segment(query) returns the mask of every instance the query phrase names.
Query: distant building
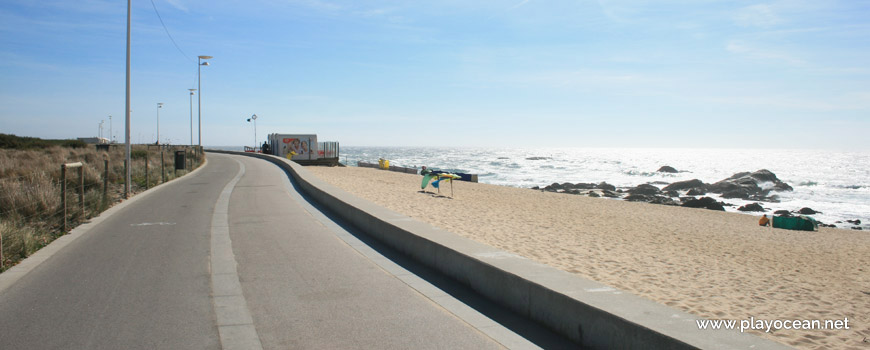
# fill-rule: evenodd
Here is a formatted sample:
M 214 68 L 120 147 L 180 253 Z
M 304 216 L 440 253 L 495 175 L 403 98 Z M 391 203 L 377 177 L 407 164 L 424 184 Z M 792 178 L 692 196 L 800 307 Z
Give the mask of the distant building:
M 77 139 L 87 144 L 109 144 L 109 140 L 107 138 L 97 137 L 92 137 L 88 138 L 79 138 Z

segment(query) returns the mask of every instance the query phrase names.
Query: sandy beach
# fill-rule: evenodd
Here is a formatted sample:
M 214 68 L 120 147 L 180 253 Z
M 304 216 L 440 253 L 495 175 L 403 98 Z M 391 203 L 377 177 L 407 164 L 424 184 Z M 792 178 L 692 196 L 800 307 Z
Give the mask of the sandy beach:
M 439 196 L 430 185 L 427 193 L 420 192 L 421 176 L 367 168 L 347 167 L 306 167 L 308 171 L 322 179 L 357 196 L 392 210 L 469 238 L 708 319 L 747 320 L 821 320 L 848 320 L 849 330 L 808 330 L 782 329 L 769 332 L 752 331 L 758 335 L 802 349 L 870 349 L 870 232 L 823 228 L 816 232 L 790 231 L 758 226 L 756 216 L 545 192 L 533 190 L 456 181 L 453 185 L 455 197 L 449 199 L 450 185 L 444 185 Z

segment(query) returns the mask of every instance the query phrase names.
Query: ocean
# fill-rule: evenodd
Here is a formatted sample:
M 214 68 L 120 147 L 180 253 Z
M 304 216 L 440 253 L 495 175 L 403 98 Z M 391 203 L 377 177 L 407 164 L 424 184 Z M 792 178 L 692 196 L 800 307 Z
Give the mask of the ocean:
M 708 183 L 713 183 L 727 178 L 736 173 L 767 169 L 795 189 L 790 192 L 774 192 L 781 198 L 779 203 L 762 203 L 768 214 L 781 209 L 793 211 L 808 207 L 820 213 L 811 216 L 818 221 L 848 229 L 859 226 L 864 230 L 870 229 L 870 151 L 790 150 L 712 149 L 530 148 L 434 148 L 412 147 L 341 147 L 340 162 L 353 167 L 360 161 L 376 163 L 380 157 L 389 160 L 391 165 L 410 167 L 426 166 L 438 170 L 478 174 L 481 183 L 523 188 L 542 187 L 556 182 L 587 183 L 606 182 L 623 189 L 650 182 L 660 188 L 666 183 L 695 179 Z M 710 192 L 709 196 L 733 205 L 726 207 L 726 211 L 737 212 L 739 206 L 755 202 L 738 199 L 723 199 Z M 661 173 L 656 170 L 665 165 L 675 168 L 680 173 Z M 845 222 L 856 219 L 862 222 L 858 225 Z M 762 213 L 749 213 L 758 216 Z

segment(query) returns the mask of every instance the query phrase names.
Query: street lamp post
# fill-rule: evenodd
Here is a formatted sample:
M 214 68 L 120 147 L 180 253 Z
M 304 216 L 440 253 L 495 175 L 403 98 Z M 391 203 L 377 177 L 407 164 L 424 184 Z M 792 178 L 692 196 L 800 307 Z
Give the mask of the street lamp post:
M 193 146 L 193 132 L 192 111 L 192 97 L 197 89 L 191 89 L 187 89 L 190 91 L 190 145 Z
M 156 144 L 159 145 L 159 112 L 162 107 L 165 104 L 161 103 L 157 103 L 157 129 L 156 133 L 157 135 L 157 139 Z
M 202 145 L 201 136 L 201 95 L 202 97 L 201 88 L 201 66 L 207 66 L 209 65 L 208 61 L 204 62 L 201 61 L 213 58 L 212 56 L 200 55 L 198 58 L 198 72 L 197 76 L 198 80 L 198 89 L 200 93 L 198 96 L 198 145 L 201 149 Z
M 247 120 L 248 122 L 252 122 L 253 120 L 254 126 L 254 144 L 253 146 L 255 150 L 258 144 L 256 134 L 256 122 L 257 116 L 258 115 L 254 114 L 249 118 Z

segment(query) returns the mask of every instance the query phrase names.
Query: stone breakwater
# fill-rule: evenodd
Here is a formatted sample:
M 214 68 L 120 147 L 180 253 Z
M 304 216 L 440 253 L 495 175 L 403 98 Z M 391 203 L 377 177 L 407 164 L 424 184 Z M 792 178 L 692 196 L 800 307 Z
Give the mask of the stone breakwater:
M 725 211 L 725 207 L 733 207 L 737 205 L 726 202 L 727 199 L 737 199 L 754 202 L 736 208 L 741 212 L 772 212 L 776 216 L 810 215 L 820 213 L 807 207 L 797 210 L 790 210 L 774 207 L 780 202 L 778 192 L 794 191 L 792 187 L 778 178 L 773 172 L 764 169 L 751 172 L 740 172 L 720 181 L 711 184 L 695 179 L 671 183 L 657 182 L 641 184 L 634 187 L 619 188 L 606 182 L 596 183 L 554 183 L 545 187 L 535 186 L 533 190 L 619 199 L 628 201 Z M 861 220 L 855 219 L 828 223 L 819 222 L 820 226 L 830 227 L 850 228 L 861 231 Z M 657 172 L 675 173 L 679 171 L 669 166 L 663 166 Z M 724 201 L 713 198 L 708 194 L 715 194 Z

